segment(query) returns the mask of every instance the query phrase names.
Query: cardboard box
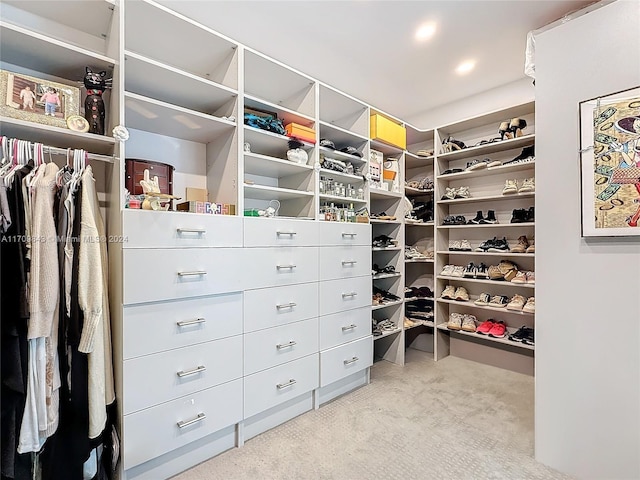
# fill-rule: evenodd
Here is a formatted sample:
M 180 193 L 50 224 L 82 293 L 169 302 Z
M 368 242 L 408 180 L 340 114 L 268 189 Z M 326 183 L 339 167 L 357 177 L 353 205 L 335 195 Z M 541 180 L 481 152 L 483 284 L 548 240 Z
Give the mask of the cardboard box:
M 301 125 L 294 123 L 290 123 L 285 126 L 286 133 L 290 137 L 294 137 L 302 141 L 315 144 L 316 142 L 316 133 L 314 129 Z
M 394 122 L 378 114 L 375 114 L 370 116 L 370 136 L 372 140 L 378 140 L 391 145 L 398 147 L 402 149 L 406 149 L 406 131 L 405 127 Z
M 191 201 L 208 202 L 208 190 L 206 189 L 193 188 L 187 187 L 186 190 L 186 201 Z

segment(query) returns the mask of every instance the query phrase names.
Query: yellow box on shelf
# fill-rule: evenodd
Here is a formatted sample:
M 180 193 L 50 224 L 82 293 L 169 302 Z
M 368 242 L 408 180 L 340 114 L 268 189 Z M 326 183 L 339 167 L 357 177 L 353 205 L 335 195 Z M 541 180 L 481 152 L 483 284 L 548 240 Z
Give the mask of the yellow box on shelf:
M 378 114 L 373 114 L 370 118 L 370 136 L 372 140 L 378 140 L 391 145 L 398 147 L 402 149 L 406 149 L 406 131 L 405 127 L 394 122 Z

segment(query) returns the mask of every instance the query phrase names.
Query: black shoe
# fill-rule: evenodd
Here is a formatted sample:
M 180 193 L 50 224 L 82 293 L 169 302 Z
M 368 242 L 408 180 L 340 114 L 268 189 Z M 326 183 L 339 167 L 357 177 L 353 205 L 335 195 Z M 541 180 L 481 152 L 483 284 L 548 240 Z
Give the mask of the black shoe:
M 535 207 L 531 206 L 526 212 L 526 216 L 525 214 L 526 220 L 524 221 L 529 222 L 535 222 Z
M 495 215 L 495 211 L 491 210 L 488 210 L 486 218 L 485 217 L 482 223 L 487 224 L 496 224 L 499 222 L 498 221 Z
M 493 245 L 487 250 L 490 252 L 506 252 L 510 251 L 510 248 L 507 241 L 505 237 L 504 236 L 502 240 L 497 240 L 493 241 Z
M 372 242 L 372 246 L 374 247 L 381 248 L 386 248 L 392 246 L 391 237 L 389 237 L 385 235 L 381 235 L 376 237 L 375 237 Z
M 527 210 L 523 209 L 514 209 L 512 212 L 512 217 L 510 223 L 523 223 L 527 222 Z
M 527 147 L 523 148 L 522 152 L 516 157 L 512 160 L 504 163 L 504 165 L 511 164 L 528 162 L 534 160 L 535 156 L 535 146 L 534 145 Z
M 466 225 L 467 221 L 465 216 L 459 215 L 460 216 L 456 216 L 455 219 L 456 225 Z
M 484 218 L 482 212 L 483 211 L 477 211 L 476 217 L 468 221 L 468 224 L 481 224 L 484 222 Z
M 463 273 L 464 278 L 475 278 L 476 274 L 476 269 L 477 269 L 476 265 L 472 262 L 470 263 L 469 263 L 465 269 L 464 274 Z
M 492 238 L 494 239 L 490 239 L 483 242 L 474 250 L 481 252 L 485 252 L 489 250 L 494 244 L 497 240 L 497 237 Z
M 487 279 L 489 278 L 488 273 L 488 268 L 486 264 L 482 263 L 480 263 L 476 268 L 476 276 L 475 278 L 483 279 Z
M 512 334 L 509 335 L 508 339 L 514 341 L 518 342 L 521 342 L 531 334 L 532 334 L 533 329 L 530 328 L 525 326 L 521 326 L 517 331 Z

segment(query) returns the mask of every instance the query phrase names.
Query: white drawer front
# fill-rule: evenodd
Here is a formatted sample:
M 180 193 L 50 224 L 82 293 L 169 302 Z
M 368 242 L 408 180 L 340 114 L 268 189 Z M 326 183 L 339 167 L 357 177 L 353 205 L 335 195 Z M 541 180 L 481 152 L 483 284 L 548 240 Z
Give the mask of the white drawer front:
M 265 330 L 258 331 L 244 335 L 244 374 L 247 375 L 309 355 L 318 351 L 318 318 L 311 319 Z
M 320 315 L 326 315 L 343 311 L 372 305 L 372 285 L 371 276 L 346 279 L 320 282 L 320 303 L 319 305 Z
M 318 371 L 319 366 L 317 353 L 249 376 L 244 378 L 244 415 L 246 419 L 256 414 L 308 392 L 318 387 L 319 378 Z
M 371 224 L 346 223 L 330 222 L 319 223 L 320 235 L 320 245 L 352 245 L 371 246 Z
M 244 293 L 244 331 L 249 332 L 296 322 L 318 316 L 318 283 L 313 283 L 251 290 Z
M 179 212 L 163 212 L 132 210 L 123 210 L 123 234 L 127 237 L 127 241 L 123 243 L 123 248 L 208 247 L 241 247 L 243 242 L 242 223 L 242 218 L 234 216 L 217 216 Z
M 320 386 L 323 387 L 372 365 L 373 357 L 373 337 L 369 336 L 350 343 L 324 351 L 320 353 Z
M 124 304 L 131 304 L 241 291 L 243 290 L 243 278 L 245 274 L 242 261 L 242 248 L 231 248 L 199 249 L 191 249 L 128 249 L 123 252 L 124 264 Z
M 318 247 L 284 247 L 282 248 L 247 248 L 243 249 L 244 264 L 247 272 L 243 272 L 245 287 L 249 289 L 314 282 L 318 281 Z
M 357 339 L 366 336 L 371 335 L 371 310 L 369 306 L 361 308 L 324 316 L 319 318 L 319 330 L 320 350 L 325 350 Z
M 128 306 L 124 308 L 123 334 L 123 354 L 126 359 L 237 335 L 242 334 L 242 305 L 243 299 L 241 293 L 235 293 L 213 296 L 151 304 Z
M 320 280 L 329 280 L 354 277 L 367 275 L 371 275 L 371 247 L 365 246 L 345 246 L 341 247 L 321 247 L 319 253 L 320 263 L 319 261 Z
M 210 434 L 241 421 L 243 416 L 242 407 L 242 379 L 233 381 L 139 412 L 124 417 L 124 433 L 125 437 L 123 458 L 124 469 L 128 469 Z M 194 423 L 185 425 L 189 420 Z
M 272 218 L 269 219 L 245 217 L 244 222 L 244 246 L 250 247 L 271 246 L 314 246 L 318 245 L 318 227 L 317 223 L 313 221 L 297 220 L 291 220 Z
M 242 377 L 242 336 L 228 338 L 124 361 L 124 415 L 180 397 L 207 388 Z

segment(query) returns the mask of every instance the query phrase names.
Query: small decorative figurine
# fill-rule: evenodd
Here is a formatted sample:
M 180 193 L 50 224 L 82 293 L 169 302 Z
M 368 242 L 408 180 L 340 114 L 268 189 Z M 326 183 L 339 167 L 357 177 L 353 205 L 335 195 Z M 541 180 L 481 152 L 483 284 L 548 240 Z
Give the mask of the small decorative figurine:
M 94 73 L 90 67 L 86 67 L 86 71 L 84 79 L 84 85 L 87 90 L 87 96 L 85 100 L 85 118 L 89 124 L 89 128 L 88 132 L 100 135 L 104 135 L 105 129 L 105 106 L 102 96 L 104 92 L 110 85 L 111 79 L 106 79 L 106 72 L 102 71 L 98 73 Z

